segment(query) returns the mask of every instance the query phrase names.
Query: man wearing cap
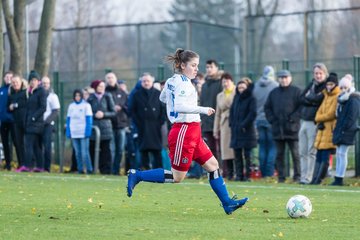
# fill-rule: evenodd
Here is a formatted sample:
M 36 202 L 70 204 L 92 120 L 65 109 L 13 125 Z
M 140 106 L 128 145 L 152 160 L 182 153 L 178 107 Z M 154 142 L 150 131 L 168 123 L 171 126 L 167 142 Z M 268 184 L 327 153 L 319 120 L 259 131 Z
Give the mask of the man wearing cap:
M 298 134 L 300 127 L 300 111 L 301 107 L 300 98 L 301 92 L 300 88 L 291 85 L 292 79 L 291 73 L 287 70 L 280 70 L 277 74 L 280 86 L 272 90 L 269 95 L 265 105 L 265 112 L 266 118 L 272 126 L 273 139 L 275 140 L 277 151 L 276 161 L 278 173 L 278 182 L 281 183 L 285 181 L 285 164 L 284 160 L 285 154 L 285 145 L 287 144 L 291 152 L 293 163 L 294 172 L 293 179 L 295 182 L 299 181 L 300 175 L 300 167 L 298 143 Z

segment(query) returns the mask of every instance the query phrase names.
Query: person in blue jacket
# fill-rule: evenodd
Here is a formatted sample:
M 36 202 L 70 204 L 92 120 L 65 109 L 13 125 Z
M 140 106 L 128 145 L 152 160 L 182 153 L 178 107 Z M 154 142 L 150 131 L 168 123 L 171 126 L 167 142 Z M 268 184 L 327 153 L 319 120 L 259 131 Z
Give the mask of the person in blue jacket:
M 0 89 L 0 124 L 1 140 L 3 145 L 5 161 L 6 163 L 4 167 L 8 170 L 11 170 L 12 152 L 12 146 L 10 143 L 10 134 L 13 140 L 14 139 L 15 139 L 13 126 L 14 122 L 12 113 L 8 111 L 7 103 L 8 99 L 9 88 L 10 86 L 13 74 L 11 71 L 5 73 L 3 81 L 3 85 Z
M 348 160 L 347 156 L 349 147 L 354 144 L 355 136 L 359 128 L 358 123 L 358 119 L 360 115 L 360 93 L 355 91 L 353 84 L 353 78 L 351 74 L 346 74 L 340 81 L 339 85 L 341 92 L 338 98 L 337 115 L 337 120 L 335 128 L 333 132 L 333 143 L 337 146 L 336 151 L 336 169 L 335 180 L 331 185 L 339 186 L 343 186 L 343 179 L 345 175 Z

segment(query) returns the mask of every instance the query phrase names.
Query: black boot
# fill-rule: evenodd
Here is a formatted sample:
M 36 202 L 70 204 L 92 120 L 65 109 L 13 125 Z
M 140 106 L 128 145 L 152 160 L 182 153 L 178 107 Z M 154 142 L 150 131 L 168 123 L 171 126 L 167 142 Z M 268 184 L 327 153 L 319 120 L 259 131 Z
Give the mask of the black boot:
M 341 177 L 336 177 L 335 175 L 335 179 L 333 183 L 330 184 L 333 186 L 343 186 L 343 178 Z

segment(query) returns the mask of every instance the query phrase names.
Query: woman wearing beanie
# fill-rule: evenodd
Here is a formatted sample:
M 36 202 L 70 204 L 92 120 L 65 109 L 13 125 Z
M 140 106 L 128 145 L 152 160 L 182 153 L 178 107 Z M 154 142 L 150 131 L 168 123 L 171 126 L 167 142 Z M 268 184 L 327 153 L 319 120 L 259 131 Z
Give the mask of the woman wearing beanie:
M 86 173 L 91 174 L 93 171 L 89 153 L 89 138 L 91 135 L 92 129 L 93 115 L 92 110 L 90 104 L 83 99 L 83 94 L 81 90 L 77 89 L 73 93 L 73 102 L 69 105 L 67 113 L 66 128 L 66 136 L 71 139 L 73 147 L 74 147 L 77 164 L 77 169 L 80 174 L 84 173 L 83 163 L 85 163 L 86 167 Z
M 320 184 L 325 177 L 327 173 L 329 164 L 329 159 L 330 155 L 334 152 L 336 148 L 332 141 L 333 129 L 335 128 L 336 120 L 336 116 L 337 98 L 340 93 L 340 89 L 338 86 L 338 79 L 336 73 L 330 73 L 329 77 L 326 80 L 326 87 L 323 91 L 324 98 L 317 112 L 316 111 L 315 121 L 317 124 L 317 129 L 318 129 L 315 141 L 314 146 L 317 150 L 316 159 L 312 181 L 311 180 L 310 184 Z
M 97 126 L 100 130 L 100 146 L 99 165 L 99 169 L 101 174 L 111 174 L 111 159 L 112 161 L 110 146 L 110 142 L 113 135 L 111 119 L 116 116 L 115 105 L 112 97 L 109 93 L 105 93 L 105 85 L 104 81 L 100 80 L 95 80 L 91 83 L 91 87 L 96 91 L 91 94 L 87 100 L 91 106 L 93 114 L 93 125 Z M 92 164 L 94 164 L 95 150 L 95 134 L 93 133 L 90 138 L 90 153 Z
M 223 91 L 217 95 L 216 104 L 216 108 L 213 133 L 215 139 L 220 140 L 220 148 L 221 158 L 223 165 L 223 177 L 227 177 L 228 180 L 232 180 L 234 176 L 234 153 L 230 146 L 230 141 L 231 131 L 229 127 L 229 118 L 230 108 L 234 98 L 236 89 L 233 80 L 232 76 L 228 73 L 224 73 L 221 78 L 222 81 Z
M 333 134 L 333 143 L 337 146 L 336 155 L 336 169 L 335 180 L 331 185 L 339 186 L 343 186 L 343 178 L 344 178 L 348 161 L 347 156 L 350 145 L 354 145 L 354 141 L 356 133 L 359 127 L 357 123 L 360 116 L 360 93 L 355 91 L 353 84 L 353 78 L 351 74 L 346 74 L 340 81 L 339 85 L 341 92 L 338 98 L 337 113 L 337 120 L 335 128 Z
M 235 157 L 236 181 L 248 181 L 250 177 L 251 151 L 257 144 L 256 137 L 255 124 L 254 124 L 256 117 L 256 98 L 252 95 L 253 91 L 253 85 L 250 79 L 244 78 L 237 83 L 236 88 L 237 90 L 230 111 L 229 123 L 231 130 L 231 138 L 230 147 L 234 149 Z M 245 172 L 244 169 L 244 160 L 245 162 Z

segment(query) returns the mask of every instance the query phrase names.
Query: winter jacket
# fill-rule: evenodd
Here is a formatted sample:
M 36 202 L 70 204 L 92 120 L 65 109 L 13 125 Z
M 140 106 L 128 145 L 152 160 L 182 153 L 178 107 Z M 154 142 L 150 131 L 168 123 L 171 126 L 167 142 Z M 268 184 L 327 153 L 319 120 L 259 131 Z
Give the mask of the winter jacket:
M 29 93 L 29 97 L 26 106 L 26 114 L 25 129 L 25 133 L 37 134 L 41 134 L 43 133 L 44 123 L 43 114 L 45 113 L 46 109 L 46 93 L 44 89 L 44 88 L 40 87 L 40 86 L 33 90 Z
M 235 85 L 233 90 L 229 96 L 225 96 L 224 91 L 217 95 L 217 104 L 215 114 L 214 131 L 213 129 L 214 134 L 218 134 L 220 131 L 220 145 L 221 159 L 224 160 L 234 159 L 234 151 L 230 148 L 231 130 L 229 126 L 229 120 L 230 110 L 235 94 L 236 89 Z
M 127 113 L 127 103 L 128 97 L 127 93 L 120 89 L 119 88 L 117 84 L 114 87 L 110 86 L 106 86 L 106 92 L 108 92 L 113 98 L 115 106 L 116 105 L 120 106 L 121 110 L 118 112 L 116 112 L 116 116 L 112 119 L 112 125 L 114 129 L 124 128 L 130 125 L 129 124 Z
M 257 146 L 256 134 L 255 127 L 254 123 L 256 118 L 256 98 L 252 95 L 253 91 L 253 84 L 250 84 L 248 88 L 241 94 L 237 91 L 235 96 L 230 110 L 229 125 L 231 129 L 231 136 L 230 147 L 234 149 L 245 148 L 253 148 Z
M 165 121 L 166 117 L 166 109 L 164 104 L 159 100 L 160 92 L 154 88 L 148 89 L 141 88 L 133 95 L 132 104 L 131 110 L 133 119 L 137 127 L 139 136 L 139 150 L 162 150 L 161 127 Z
M 256 120 L 266 120 L 265 112 L 264 110 L 264 106 L 269 95 L 271 91 L 279 85 L 278 83 L 272 80 L 268 79 L 260 78 L 255 84 L 253 95 L 256 98 L 257 102 L 257 116 Z
M 302 93 L 300 98 L 301 98 L 302 109 L 301 112 L 301 119 L 305 120 L 306 121 L 315 121 L 315 115 L 323 100 L 324 96 L 322 92 L 325 88 L 326 87 L 326 83 L 325 81 L 321 83 L 318 84 L 314 79 L 306 88 Z
M 8 111 L 8 105 L 7 107 L 8 98 L 8 94 L 10 85 L 4 85 L 4 86 L 0 88 L 0 122 L 13 122 L 13 117 L 12 113 Z
M 27 107 L 28 92 L 27 91 L 27 84 L 24 80 L 22 83 L 21 90 L 20 88 L 17 92 L 11 86 L 9 89 L 9 94 L 7 106 L 9 111 L 11 111 L 13 115 L 14 121 L 17 125 L 18 126 L 22 126 L 20 127 L 25 128 L 25 123 Z M 12 112 L 9 108 L 10 104 L 12 104 L 16 106 Z
M 340 93 L 340 89 L 337 85 L 329 94 L 326 89 L 323 90 L 324 98 L 316 114 L 315 118 L 316 124 L 317 122 L 318 129 L 314 145 L 315 148 L 324 150 L 327 149 L 335 149 L 335 146 L 332 141 L 333 134 L 333 130 L 335 129 L 336 122 L 336 118 L 337 98 Z
M 216 109 L 216 100 L 217 94 L 219 94 L 222 90 L 222 83 L 220 77 L 222 76 L 218 76 L 214 79 L 207 77 L 205 79 L 205 83 L 202 85 L 200 99 L 200 106 L 206 107 L 210 107 L 214 109 Z M 211 132 L 213 131 L 214 121 L 215 116 L 213 115 L 209 116 L 205 114 L 201 114 L 201 124 L 202 132 Z
M 338 101 L 337 114 L 337 120 L 335 128 L 333 132 L 333 143 L 336 145 L 354 145 L 355 136 L 357 131 L 359 130 L 358 121 L 360 114 L 360 93 L 357 92 L 352 93 L 347 101 L 340 103 Z
M 280 86 L 271 91 L 264 108 L 267 119 L 272 126 L 273 139 L 277 140 L 298 140 L 298 132 L 300 128 L 300 116 L 301 104 L 300 99 L 301 91 L 298 87 L 290 85 L 291 86 L 285 87 Z
M 112 96 L 108 93 L 105 92 L 101 99 L 99 101 L 95 94 L 96 93 L 92 93 L 87 100 L 91 106 L 93 114 L 93 126 L 95 126 L 99 127 L 100 131 L 100 136 L 101 134 L 100 140 L 111 140 L 111 139 L 113 135 L 111 119 L 115 117 L 116 113 L 114 107 L 114 102 Z M 97 111 L 101 111 L 104 113 L 104 117 L 101 119 L 96 118 L 95 116 Z M 95 133 L 94 130 L 90 138 L 91 140 L 95 140 Z

